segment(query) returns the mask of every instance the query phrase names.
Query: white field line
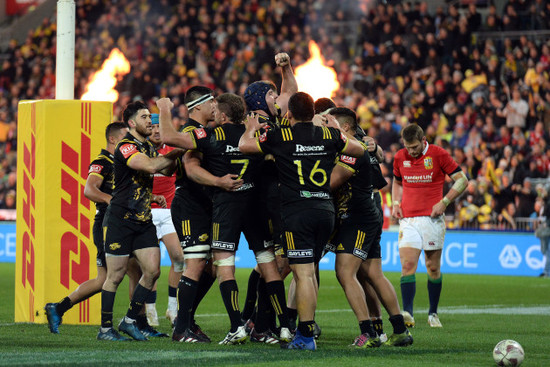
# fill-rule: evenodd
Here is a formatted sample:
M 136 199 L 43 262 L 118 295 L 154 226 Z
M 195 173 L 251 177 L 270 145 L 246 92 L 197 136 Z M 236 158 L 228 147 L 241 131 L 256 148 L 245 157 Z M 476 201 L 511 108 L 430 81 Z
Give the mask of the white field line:
M 438 310 L 440 314 L 455 314 L 459 315 L 470 314 L 487 314 L 510 315 L 546 315 L 550 316 L 550 305 L 525 306 L 519 305 L 514 307 L 503 305 L 496 305 L 474 306 L 463 305 L 461 306 L 439 307 Z M 353 312 L 348 308 L 346 309 L 320 309 L 316 310 L 316 313 L 330 313 Z M 210 314 L 197 314 L 194 316 L 200 318 L 205 317 L 227 317 L 227 313 L 212 313 Z M 427 313 L 429 309 L 415 309 L 415 315 L 418 314 Z M 15 323 L 0 323 L 0 327 L 17 325 Z
M 550 315 L 550 305 L 525 306 L 519 305 L 514 307 L 503 305 L 493 305 L 477 306 L 475 307 L 467 305 L 461 305 L 463 306 L 441 307 L 438 308 L 440 314 L 489 314 L 512 315 Z M 329 313 L 352 312 L 348 307 L 347 309 L 320 309 L 316 310 L 316 313 Z M 213 314 L 197 314 L 196 317 L 214 317 L 227 316 L 227 313 L 217 313 Z M 427 313 L 429 309 L 417 309 L 414 313 Z

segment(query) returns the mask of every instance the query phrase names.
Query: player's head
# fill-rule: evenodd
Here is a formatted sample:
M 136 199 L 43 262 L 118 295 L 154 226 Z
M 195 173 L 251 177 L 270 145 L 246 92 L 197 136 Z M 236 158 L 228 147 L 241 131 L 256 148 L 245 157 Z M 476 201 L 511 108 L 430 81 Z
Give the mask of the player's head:
M 190 114 L 195 119 L 201 123 L 204 124 L 215 119 L 216 105 L 214 98 L 214 91 L 208 87 L 200 86 L 192 86 L 186 93 L 184 101 Z
M 276 85 L 269 81 L 258 81 L 249 85 L 244 92 L 244 98 L 248 111 L 263 111 L 270 116 L 278 116 L 280 109 L 276 104 L 276 100 L 278 97 Z
M 156 146 L 160 145 L 162 142 L 160 135 L 159 116 L 160 115 L 156 113 L 152 113 L 154 114 L 151 114 L 152 128 L 152 133 L 149 137 L 149 140 Z
M 315 114 L 325 115 L 325 114 L 329 113 L 329 110 L 335 107 L 336 107 L 336 105 L 332 100 L 328 98 L 323 97 L 316 100 L 314 106 L 315 104 Z
M 293 118 L 295 122 L 299 122 L 303 121 L 307 122 L 312 121 L 315 114 L 314 103 L 313 98 L 309 94 L 302 92 L 297 92 L 290 97 L 288 104 L 289 113 L 289 117 Z
M 122 122 L 114 122 L 107 125 L 105 133 L 106 140 L 108 144 L 116 145 L 127 133 L 128 129 L 126 124 Z
M 344 107 L 331 108 L 328 113 L 336 118 L 339 123 L 343 129 L 347 132 L 348 131 L 354 134 L 357 129 L 357 118 L 356 113 L 352 110 L 348 108 Z
M 128 104 L 123 112 L 123 116 L 124 122 L 131 130 L 133 129 L 142 136 L 145 137 L 151 135 L 152 131 L 151 122 L 151 114 L 147 106 L 141 101 L 135 101 Z
M 221 124 L 227 120 L 235 124 L 241 124 L 245 117 L 245 104 L 242 98 L 236 94 L 228 93 L 224 93 L 216 98 L 217 105 L 218 109 L 217 118 L 217 122 Z
M 410 124 L 402 130 L 402 136 L 405 148 L 412 157 L 416 158 L 420 156 L 425 147 L 426 143 L 426 139 L 423 131 L 421 127 L 416 124 Z

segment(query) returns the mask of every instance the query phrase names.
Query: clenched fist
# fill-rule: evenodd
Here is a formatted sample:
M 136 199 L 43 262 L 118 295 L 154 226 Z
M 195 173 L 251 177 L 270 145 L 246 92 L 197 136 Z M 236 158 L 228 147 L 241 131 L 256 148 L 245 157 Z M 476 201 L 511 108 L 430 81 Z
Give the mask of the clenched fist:
M 290 58 L 288 54 L 286 53 L 277 53 L 279 54 L 275 55 L 275 59 L 276 65 L 282 67 L 286 66 L 290 64 Z

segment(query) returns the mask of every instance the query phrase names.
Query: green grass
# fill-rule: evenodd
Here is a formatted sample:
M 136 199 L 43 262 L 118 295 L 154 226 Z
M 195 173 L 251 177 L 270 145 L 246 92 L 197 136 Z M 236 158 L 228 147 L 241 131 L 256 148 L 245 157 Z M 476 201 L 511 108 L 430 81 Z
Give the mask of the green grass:
M 431 329 L 427 324 L 427 311 L 426 275 L 417 274 L 417 295 L 415 305 L 416 328 L 412 329 L 415 345 L 405 348 L 382 347 L 370 350 L 353 350 L 348 346 L 359 332 L 356 320 L 332 272 L 322 272 L 320 294 L 316 319 L 323 329 L 316 352 L 280 350 L 278 346 L 259 345 L 251 343 L 239 346 L 219 346 L 217 342 L 207 345 L 178 344 L 166 339 L 145 342 L 110 343 L 94 340 L 99 327 L 60 325 L 61 335 L 50 334 L 46 324 L 14 324 L 14 264 L 0 264 L 0 365 L 104 365 L 118 362 L 130 365 L 227 366 L 247 365 L 252 366 L 271 366 L 284 364 L 294 366 L 418 366 L 493 366 L 492 349 L 497 342 L 503 339 L 513 339 L 521 343 L 526 353 L 524 366 L 550 366 L 550 355 L 547 348 L 550 343 L 550 280 L 537 278 L 460 275 L 445 274 L 440 310 L 440 317 L 444 327 L 440 329 Z M 214 341 L 221 341 L 230 326 L 216 285 L 214 286 L 199 309 L 197 321 Z M 115 319 L 123 316 L 128 304 L 127 282 L 124 282 L 116 296 Z M 167 301 L 166 280 L 167 268 L 163 268 L 157 304 L 159 315 L 164 315 Z M 237 280 L 244 294 L 249 269 L 238 269 Z M 388 278 L 395 286 L 399 297 L 399 274 L 387 273 Z M 169 322 L 163 318 L 159 329 L 170 334 Z M 392 327 L 384 315 L 385 331 L 390 333 Z M 245 297 L 241 293 L 241 305 Z

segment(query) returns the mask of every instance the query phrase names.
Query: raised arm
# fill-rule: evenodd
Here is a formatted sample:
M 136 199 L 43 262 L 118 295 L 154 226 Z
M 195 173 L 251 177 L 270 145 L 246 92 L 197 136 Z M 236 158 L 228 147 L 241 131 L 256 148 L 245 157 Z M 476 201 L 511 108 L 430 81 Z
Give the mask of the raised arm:
M 282 81 L 280 94 L 276 101 L 277 105 L 281 108 L 281 113 L 284 117 L 288 109 L 288 102 L 291 96 L 298 91 L 298 87 L 297 82 L 293 73 L 289 55 L 286 53 L 278 53 L 275 57 L 275 61 L 277 66 L 281 67 Z
M 184 149 L 192 149 L 196 148 L 195 142 L 190 133 L 183 133 L 176 130 L 172 123 L 171 109 L 173 108 L 173 104 L 169 98 L 160 98 L 156 103 L 159 110 L 159 128 L 162 141 L 166 144 Z

